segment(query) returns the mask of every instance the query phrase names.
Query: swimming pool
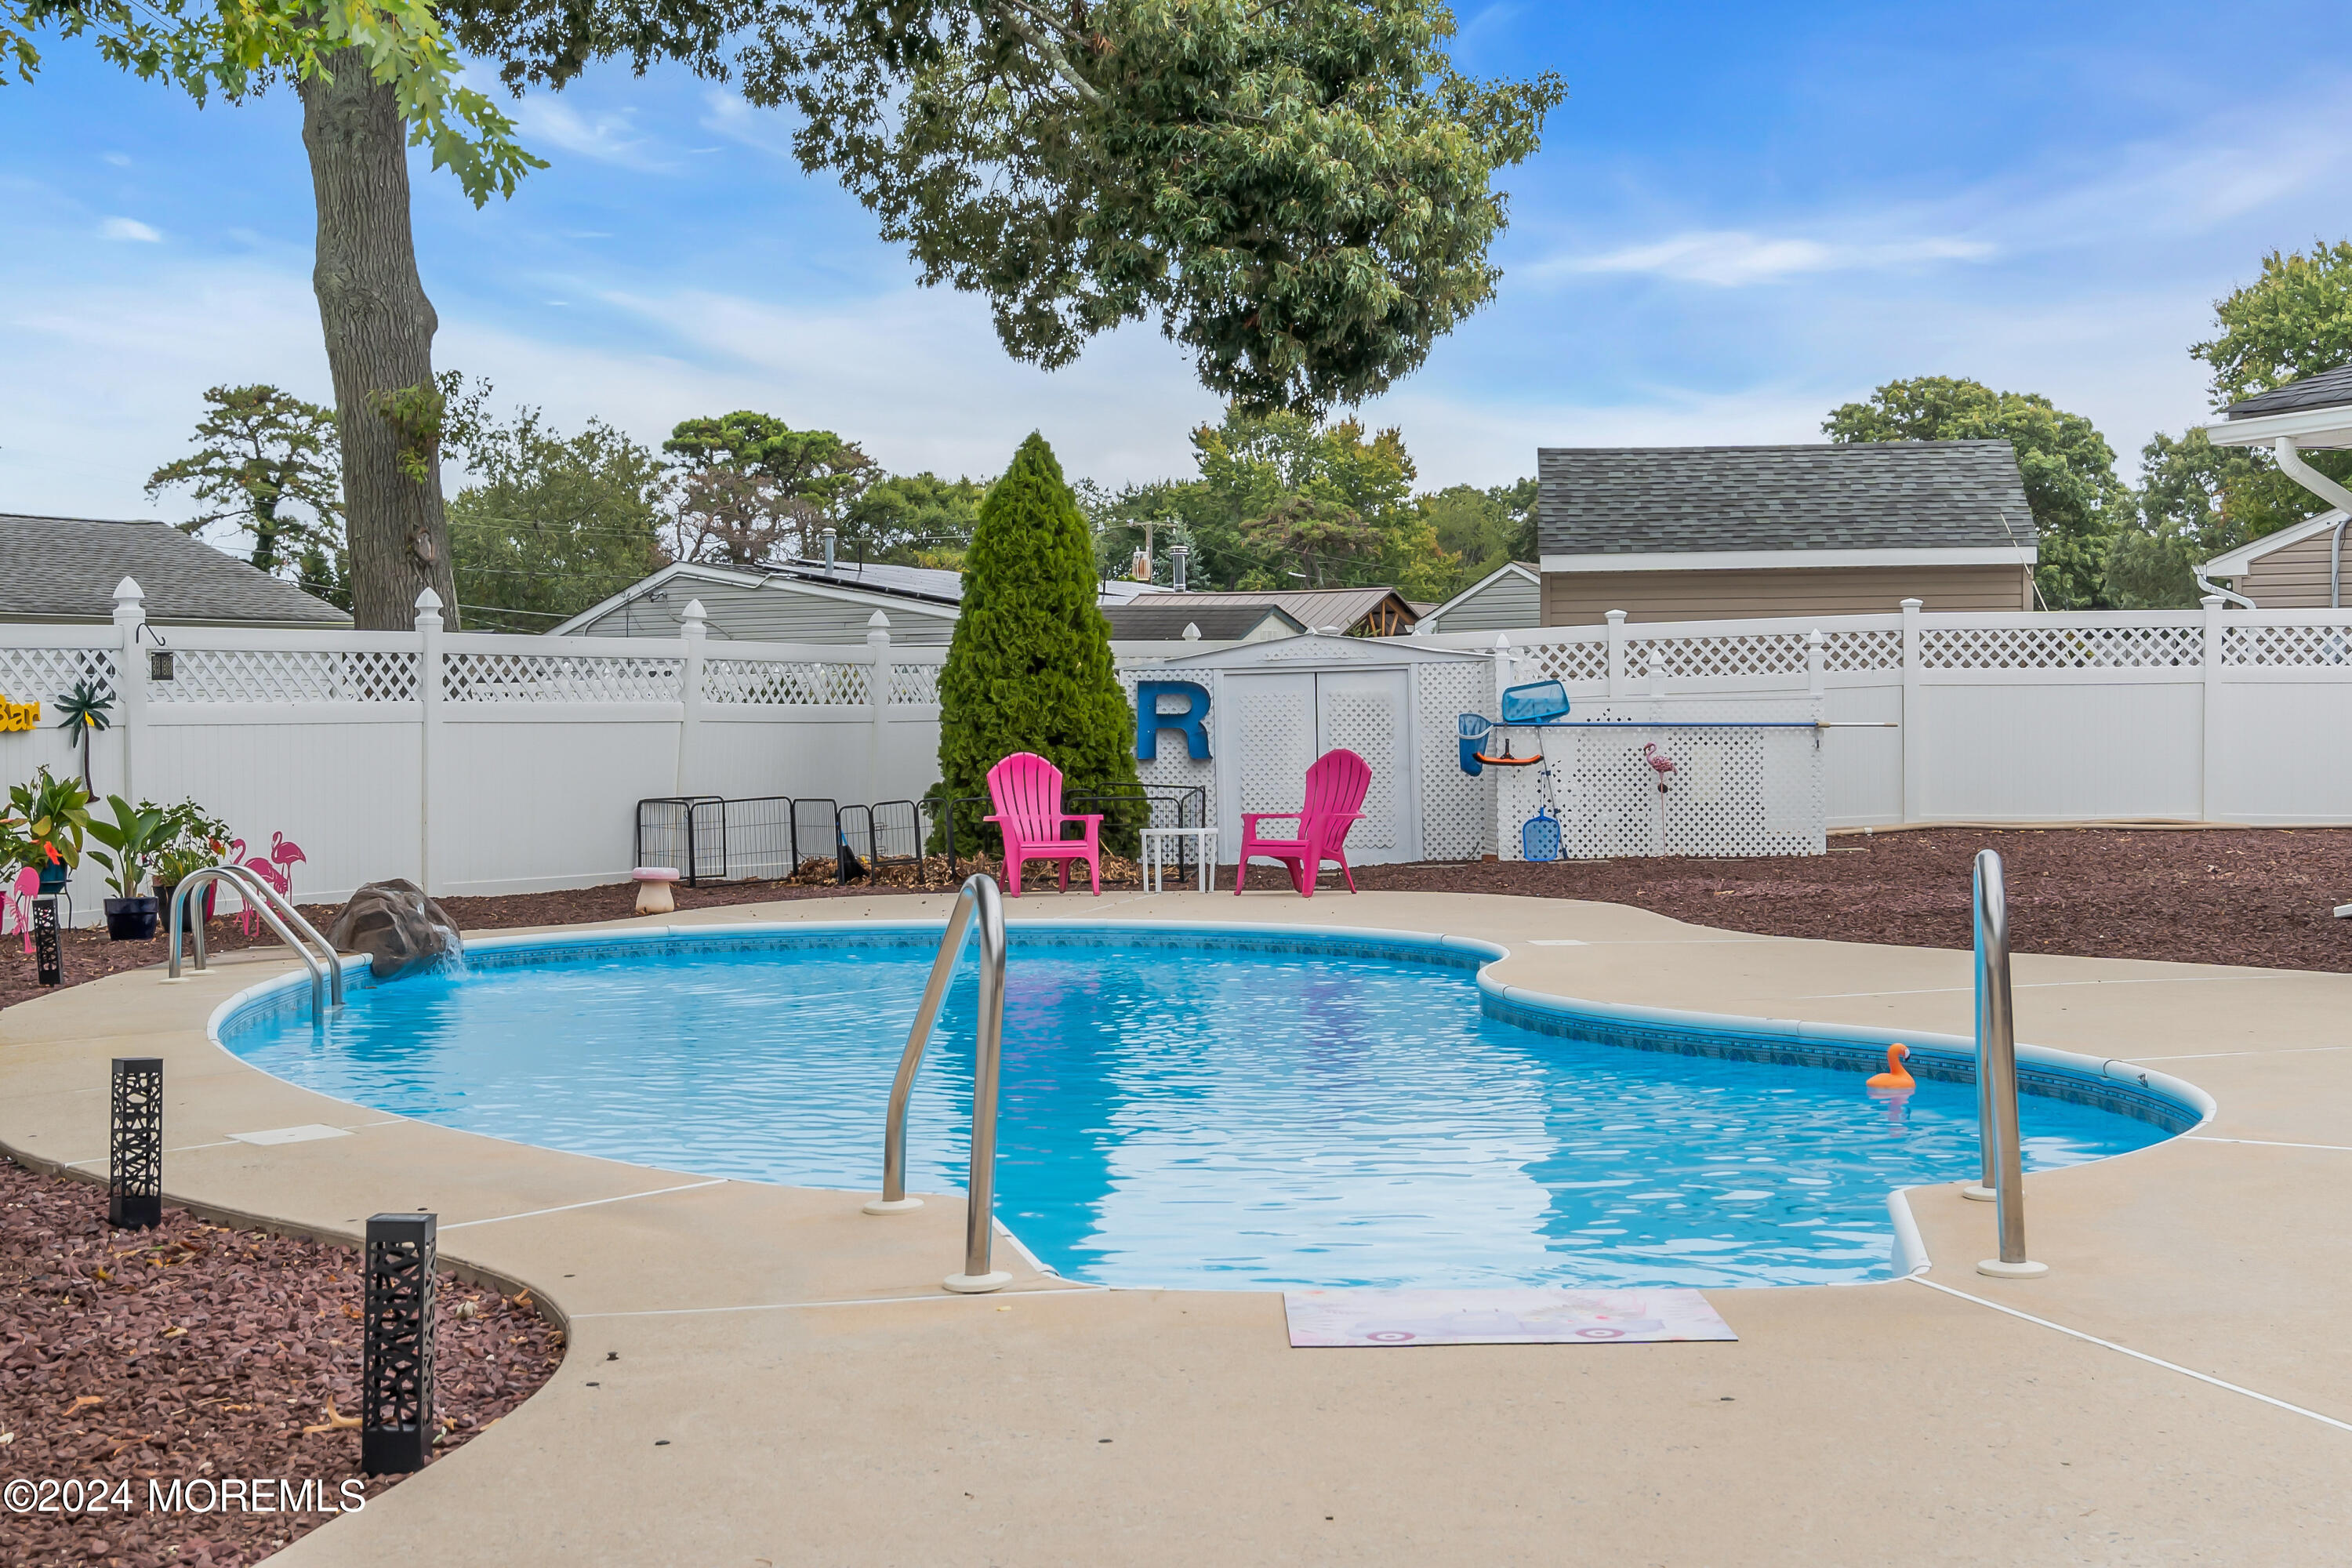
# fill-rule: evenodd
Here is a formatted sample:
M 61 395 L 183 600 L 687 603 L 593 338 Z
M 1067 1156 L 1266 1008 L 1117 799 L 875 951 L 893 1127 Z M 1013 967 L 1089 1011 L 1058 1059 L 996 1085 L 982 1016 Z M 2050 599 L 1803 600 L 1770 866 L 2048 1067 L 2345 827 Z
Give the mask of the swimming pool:
M 998 1216 L 1049 1268 L 1099 1284 L 1192 1287 L 1822 1284 L 1885 1278 L 1891 1269 L 1890 1188 L 1971 1175 L 1976 1159 L 1975 1090 L 1932 1045 L 1914 1055 L 1918 1089 L 1892 1099 L 1862 1088 L 1885 1041 L 1635 1014 L 1596 1015 L 1484 981 L 1475 970 L 1500 949 L 1412 935 L 1021 925 L 1011 928 L 999 1135 Z M 354 987 L 350 1006 L 314 1031 L 303 991 L 276 984 L 228 1005 L 216 1023 L 224 1045 L 251 1065 L 320 1092 L 420 1120 L 544 1146 L 732 1178 L 875 1190 L 887 1091 L 939 939 L 932 927 L 769 928 L 478 943 L 468 973 Z M 2200 1117 L 2162 1086 L 2067 1066 L 2041 1052 L 2021 1066 L 2027 1168 L 2075 1164 L 2156 1142 Z M 961 1191 L 967 1150 L 974 980 L 968 957 L 915 1091 L 909 1124 L 909 1189 Z

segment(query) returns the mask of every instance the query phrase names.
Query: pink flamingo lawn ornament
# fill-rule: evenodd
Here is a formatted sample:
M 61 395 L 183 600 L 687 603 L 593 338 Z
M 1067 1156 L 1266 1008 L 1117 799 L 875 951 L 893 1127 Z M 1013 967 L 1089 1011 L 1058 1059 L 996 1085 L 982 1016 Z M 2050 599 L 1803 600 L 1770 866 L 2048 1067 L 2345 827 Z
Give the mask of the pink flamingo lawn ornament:
M 5 893 L 6 903 L 0 906 L 0 933 L 5 933 L 9 910 L 13 909 L 24 942 L 25 952 L 29 955 L 34 951 L 29 900 L 38 892 L 40 874 L 38 867 L 29 865 L 20 868 L 7 887 Z
M 305 853 L 281 832 L 275 832 L 268 854 L 245 860 L 244 864 L 289 903 L 292 903 L 290 867 L 306 860 Z M 258 917 L 252 900 L 246 900 L 241 921 L 245 932 L 250 936 Z M 233 858 L 246 847 L 244 840 L 235 840 L 230 853 Z
M 1658 792 L 1663 795 L 1667 792 L 1667 775 L 1675 772 L 1676 765 L 1671 759 L 1659 751 L 1654 742 L 1645 742 L 1641 749 L 1643 757 L 1656 776 Z

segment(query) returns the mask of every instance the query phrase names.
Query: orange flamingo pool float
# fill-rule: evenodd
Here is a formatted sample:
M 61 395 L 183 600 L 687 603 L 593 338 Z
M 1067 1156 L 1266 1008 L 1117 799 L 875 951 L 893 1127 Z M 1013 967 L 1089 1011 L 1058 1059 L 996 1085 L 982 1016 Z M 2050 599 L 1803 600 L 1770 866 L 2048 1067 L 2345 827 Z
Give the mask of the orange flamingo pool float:
M 1916 1088 L 1916 1081 L 1902 1063 L 1909 1053 L 1906 1046 L 1898 1042 L 1890 1045 L 1887 1051 L 1888 1071 L 1873 1076 L 1866 1080 L 1866 1087 L 1871 1089 L 1910 1089 Z

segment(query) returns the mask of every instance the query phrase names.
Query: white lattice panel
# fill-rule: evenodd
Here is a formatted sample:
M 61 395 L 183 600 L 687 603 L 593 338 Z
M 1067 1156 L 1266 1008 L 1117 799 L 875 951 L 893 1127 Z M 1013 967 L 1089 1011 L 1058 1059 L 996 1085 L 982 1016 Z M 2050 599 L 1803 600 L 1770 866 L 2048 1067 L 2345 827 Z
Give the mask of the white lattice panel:
M 150 702 L 170 704 L 232 703 L 406 702 L 415 700 L 418 654 L 395 651 L 342 652 L 339 651 L 173 649 L 172 679 L 148 679 L 147 695 Z
M 1674 679 L 1801 672 L 1806 668 L 1807 639 L 1803 633 L 1781 632 L 1756 634 L 1718 634 L 1687 637 L 1654 637 L 1628 640 L 1627 665 L 1629 674 L 1646 676 L 1652 649 L 1663 654 L 1665 675 Z
M 444 657 L 444 695 L 450 701 L 507 701 L 538 703 L 604 702 L 678 700 L 681 658 L 625 656 L 613 657 L 498 653 L 456 653 Z
M 2352 664 L 2352 626 L 2228 626 L 2221 637 L 2221 661 L 2224 666 L 2282 668 L 2315 668 Z
M 1290 691 L 1271 692 L 1243 689 L 1236 698 L 1241 753 L 1236 770 L 1240 801 L 1239 809 L 1242 813 L 1295 811 L 1302 805 L 1304 773 L 1314 756 L 1315 720 L 1307 697 Z M 1246 683 L 1237 680 L 1228 684 L 1229 691 Z
M 1193 760 L 1181 735 L 1172 731 L 1160 733 L 1153 759 L 1137 761 L 1139 782 L 1150 788 L 1202 788 L 1203 825 L 1213 826 L 1219 821 L 1215 781 L 1217 764 L 1214 758 Z M 1203 686 L 1211 694 L 1211 721 L 1208 731 L 1214 744 L 1216 704 L 1220 701 L 1218 674 L 1213 670 L 1168 671 L 1149 665 L 1119 671 L 1121 684 L 1132 710 L 1139 679 L 1181 679 Z M 1170 699 L 1170 707 L 1181 707 Z
M 1487 778 L 1468 776 L 1459 767 L 1456 720 L 1458 714 L 1480 712 L 1492 706 L 1492 678 L 1487 667 L 1468 663 L 1419 666 L 1415 672 L 1421 759 L 1422 855 L 1427 860 L 1472 860 L 1491 850 L 1492 783 Z
M 935 663 L 892 663 L 889 701 L 898 704 L 936 704 L 939 700 L 939 686 L 941 666 Z
M 1334 690 L 1322 697 L 1322 748 L 1355 751 L 1370 766 L 1371 779 L 1362 808 L 1362 816 L 1349 835 L 1349 844 L 1366 848 L 1394 849 L 1399 837 L 1400 773 L 1410 761 L 1400 752 L 1398 739 L 1403 727 L 1395 700 L 1385 692 Z
M 1608 674 L 1608 653 L 1605 637 L 1587 640 L 1539 643 L 1514 648 L 1521 680 L 1558 679 L 1568 685 L 1605 685 Z
M 1825 637 L 1824 668 L 1829 671 L 1858 671 L 1899 670 L 1902 665 L 1903 636 L 1899 629 L 1873 629 L 1830 632 Z
M 2198 666 L 2201 660 L 2201 630 L 2195 626 L 2061 626 L 2043 627 L 1931 628 L 1922 633 L 1922 668 L 1939 669 L 2018 669 L 2176 668 Z
M 51 703 L 84 680 L 93 681 L 101 694 L 112 695 L 114 685 L 114 657 L 110 650 L 100 648 L 0 648 L 0 698 L 10 701 Z
M 751 660 L 709 658 L 704 664 L 705 700 L 714 703 L 821 706 L 864 705 L 870 700 L 872 667 L 856 663 Z M 937 700 L 935 678 L 930 700 Z

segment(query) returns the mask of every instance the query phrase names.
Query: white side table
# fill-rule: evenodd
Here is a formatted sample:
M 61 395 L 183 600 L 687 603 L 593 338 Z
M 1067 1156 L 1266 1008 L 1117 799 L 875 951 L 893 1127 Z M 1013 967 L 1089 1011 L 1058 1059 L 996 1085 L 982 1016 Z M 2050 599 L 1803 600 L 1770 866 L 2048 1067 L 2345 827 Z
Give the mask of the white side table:
M 1146 892 L 1161 892 L 1163 869 L 1171 866 L 1181 867 L 1181 840 L 1192 839 L 1198 866 L 1198 889 L 1203 892 L 1213 891 L 1217 831 L 1215 827 L 1150 827 L 1141 831 L 1140 864 Z

